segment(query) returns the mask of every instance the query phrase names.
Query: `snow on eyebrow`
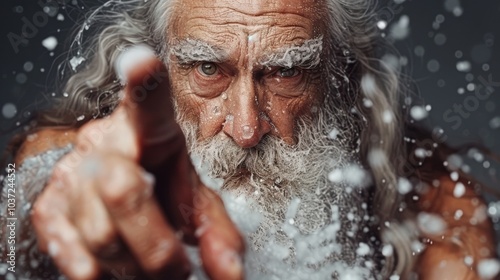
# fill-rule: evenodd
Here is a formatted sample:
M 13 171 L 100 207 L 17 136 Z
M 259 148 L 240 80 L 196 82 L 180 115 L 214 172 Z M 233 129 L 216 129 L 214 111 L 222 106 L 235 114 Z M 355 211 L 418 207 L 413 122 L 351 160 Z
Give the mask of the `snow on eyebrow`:
M 306 69 L 311 69 L 315 67 L 319 64 L 320 60 L 320 56 L 323 48 L 323 38 L 322 36 L 318 38 L 306 40 L 305 42 L 300 45 L 287 47 L 270 54 L 266 55 L 260 62 L 261 65 L 270 67 L 275 66 L 290 68 L 295 67 L 300 67 Z
M 200 40 L 187 38 L 189 39 L 182 40 L 171 47 L 170 53 L 176 56 L 180 64 L 187 64 L 200 61 L 215 62 L 222 62 L 226 57 L 225 53 L 221 50 L 213 46 L 206 42 Z

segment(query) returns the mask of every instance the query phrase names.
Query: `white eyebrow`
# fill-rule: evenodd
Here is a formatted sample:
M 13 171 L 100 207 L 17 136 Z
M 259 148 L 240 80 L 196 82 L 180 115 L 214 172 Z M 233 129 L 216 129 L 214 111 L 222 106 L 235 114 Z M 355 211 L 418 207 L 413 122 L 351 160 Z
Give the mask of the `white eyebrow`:
M 227 56 L 225 52 L 218 48 L 209 44 L 209 43 L 200 40 L 187 38 L 181 41 L 170 47 L 170 53 L 174 55 L 178 59 L 179 63 L 183 64 L 187 64 L 201 61 L 214 62 L 220 63 L 225 60 Z
M 302 45 L 287 47 L 279 50 L 270 54 L 266 55 L 261 59 L 260 64 L 264 66 L 270 67 L 274 66 L 283 67 L 287 68 L 298 67 L 306 69 L 311 69 L 316 67 L 320 63 L 322 48 L 323 50 L 323 38 L 322 36 L 318 38 L 306 40 Z

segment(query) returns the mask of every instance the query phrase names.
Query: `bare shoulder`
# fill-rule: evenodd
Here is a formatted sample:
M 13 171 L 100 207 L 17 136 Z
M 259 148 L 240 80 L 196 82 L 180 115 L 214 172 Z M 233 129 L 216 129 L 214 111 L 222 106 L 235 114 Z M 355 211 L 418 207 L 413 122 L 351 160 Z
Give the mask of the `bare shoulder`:
M 51 149 L 61 148 L 70 144 L 73 144 L 76 138 L 76 129 L 45 129 L 36 132 L 28 136 L 21 146 L 17 152 L 15 158 L 15 162 L 20 165 L 26 158 L 32 156 L 42 153 Z

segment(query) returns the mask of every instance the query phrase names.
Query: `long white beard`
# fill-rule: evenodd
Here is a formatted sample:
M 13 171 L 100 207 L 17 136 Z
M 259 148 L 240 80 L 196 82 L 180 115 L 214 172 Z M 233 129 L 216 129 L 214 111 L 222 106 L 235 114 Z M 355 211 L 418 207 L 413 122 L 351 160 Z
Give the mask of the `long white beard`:
M 313 118 L 301 118 L 297 124 L 297 145 L 290 146 L 274 136 L 265 136 L 255 148 L 243 149 L 236 145 L 232 139 L 222 133 L 206 141 L 197 142 L 197 127 L 186 120 L 178 120 L 186 136 L 188 146 L 193 160 L 206 184 L 220 192 L 229 214 L 247 240 L 248 250 L 245 259 L 247 279 L 324 279 L 341 277 L 347 273 L 350 277 L 369 278 L 370 269 L 365 268 L 365 257 L 370 253 L 356 254 L 364 237 L 362 232 L 367 222 L 366 191 L 343 182 L 331 183 L 328 179 L 328 174 L 333 170 L 343 170 L 357 163 L 357 154 L 349 150 L 341 135 L 334 140 L 327 138 L 328 131 L 337 130 L 330 112 L 322 110 Z

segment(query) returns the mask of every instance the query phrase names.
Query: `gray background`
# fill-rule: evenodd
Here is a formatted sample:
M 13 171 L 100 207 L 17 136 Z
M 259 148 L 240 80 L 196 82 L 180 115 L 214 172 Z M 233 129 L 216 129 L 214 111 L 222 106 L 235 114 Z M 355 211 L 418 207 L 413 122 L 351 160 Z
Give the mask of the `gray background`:
M 400 26 L 409 17 L 409 34 L 405 38 L 395 41 L 395 45 L 408 62 L 407 72 L 415 81 L 423 103 L 432 106 L 429 117 L 422 122 L 431 128 L 441 127 L 451 144 L 458 144 L 470 142 L 482 143 L 500 154 L 500 125 L 500 35 L 500 2 L 496 0 L 463 1 L 455 0 L 442 0 L 396 1 L 390 0 L 381 2 L 380 18 L 389 22 L 389 26 L 385 30 L 389 37 L 403 33 L 392 25 Z M 98 1 L 53 0 L 52 8 L 42 9 L 47 0 L 27 1 L 6 0 L 2 1 L 1 31 L 2 41 L 0 83 L 0 146 L 2 151 L 9 137 L 8 130 L 17 127 L 35 111 L 50 103 L 52 93 L 60 95 L 53 87 L 56 80 L 57 65 L 65 58 L 64 50 L 68 47 L 71 27 Z M 17 52 L 10 42 L 8 36 L 14 34 L 21 35 L 24 21 L 34 23 L 36 15 L 44 12 L 50 15 L 46 23 L 40 22 L 32 37 L 27 40 L 27 45 L 19 45 Z M 496 178 L 500 165 L 492 162 L 490 166 L 470 160 L 471 170 L 476 177 L 500 191 L 500 185 Z M 52 53 L 42 45 L 42 40 L 52 35 L 59 41 Z M 463 72 L 457 69 L 457 63 L 462 61 L 470 62 L 470 71 Z M 490 89 L 492 94 L 484 99 L 484 82 L 492 82 Z M 465 110 L 461 115 L 454 110 L 460 106 Z M 65 20 L 58 19 L 57 14 L 61 14 Z M 27 67 L 31 62 L 33 69 Z

